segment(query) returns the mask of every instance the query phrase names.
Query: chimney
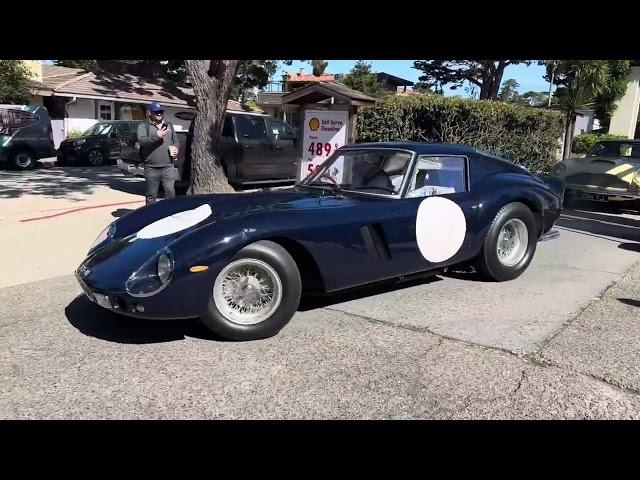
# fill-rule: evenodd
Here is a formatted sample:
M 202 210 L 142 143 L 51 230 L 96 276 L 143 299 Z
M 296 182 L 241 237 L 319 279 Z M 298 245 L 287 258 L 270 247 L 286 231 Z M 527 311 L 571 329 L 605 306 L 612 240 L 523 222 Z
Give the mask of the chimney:
M 304 68 L 300 68 L 299 76 L 300 76 L 304 75 Z

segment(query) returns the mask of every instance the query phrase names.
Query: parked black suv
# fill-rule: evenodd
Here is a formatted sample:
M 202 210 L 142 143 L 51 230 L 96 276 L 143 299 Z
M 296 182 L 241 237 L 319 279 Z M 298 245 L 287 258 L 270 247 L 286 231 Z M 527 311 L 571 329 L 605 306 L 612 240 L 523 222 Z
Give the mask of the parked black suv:
M 50 117 L 46 108 L 41 106 L 11 105 L 0 105 L 0 163 L 21 170 L 33 169 L 38 159 L 56 155 L 53 139 L 53 134 Z
M 227 111 L 220 144 L 221 164 L 231 185 L 245 185 L 271 183 L 295 183 L 298 161 L 298 147 L 297 134 L 291 126 L 280 120 L 267 115 Z M 179 154 L 175 165 L 178 169 L 179 179 L 176 183 L 177 188 L 188 186 L 190 179 L 191 160 L 190 156 L 194 125 L 193 120 L 189 132 L 177 131 L 180 142 Z M 118 162 L 119 166 L 124 172 L 142 174 L 143 170 L 139 156 L 135 159 L 122 157 L 123 161 Z
M 137 138 L 137 129 L 142 120 L 122 120 L 118 121 L 100 121 L 84 132 L 80 137 L 67 139 L 62 142 L 58 150 L 57 165 L 65 165 L 85 163 L 94 166 L 99 166 L 113 162 L 118 159 L 127 159 L 134 162 L 140 162 L 140 157 L 136 146 Z

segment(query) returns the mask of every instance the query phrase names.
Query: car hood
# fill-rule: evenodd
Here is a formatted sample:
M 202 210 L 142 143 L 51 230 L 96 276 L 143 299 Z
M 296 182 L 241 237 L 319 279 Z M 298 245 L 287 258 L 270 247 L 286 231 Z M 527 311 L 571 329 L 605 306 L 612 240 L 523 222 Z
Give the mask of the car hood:
M 88 136 L 82 136 L 66 139 L 60 144 L 64 144 L 73 143 L 76 141 L 81 139 L 86 140 L 101 138 L 103 136 L 99 135 L 90 135 Z
M 212 214 L 193 228 L 218 221 L 270 212 L 297 212 L 310 209 L 319 210 L 339 208 L 343 208 L 363 203 L 393 201 L 372 195 L 336 195 L 328 190 L 292 187 L 284 190 L 240 193 L 185 196 L 175 198 L 170 201 L 164 201 L 135 210 L 116 221 L 116 237 L 121 238 L 135 233 L 149 224 L 183 211 L 192 210 L 206 204 L 210 206 Z
M 614 176 L 626 183 L 631 183 L 632 178 L 640 168 L 640 159 L 627 157 L 593 156 L 581 158 L 565 160 L 564 163 L 566 167 L 565 178 L 573 175 L 582 174 L 607 175 Z
M 111 239 L 90 252 L 80 268 L 90 270 L 89 278 L 93 285 L 100 288 L 101 279 L 108 279 L 109 284 L 123 284 L 131 273 L 159 251 L 186 235 L 216 223 L 220 225 L 220 235 L 231 233 L 222 227 L 226 221 L 233 221 L 236 226 L 240 223 L 249 224 L 251 216 L 258 215 L 264 221 L 264 213 L 273 218 L 275 213 L 284 214 L 314 209 L 314 219 L 319 214 L 328 210 L 350 208 L 366 203 L 377 202 L 388 202 L 393 200 L 374 196 L 356 195 L 336 195 L 327 190 L 304 188 L 291 188 L 286 190 L 263 192 L 202 195 L 179 197 L 140 208 L 126 215 L 114 222 L 115 232 Z M 174 225 L 178 222 L 184 221 L 185 228 L 165 234 L 155 235 L 154 231 L 158 225 L 162 225 L 168 221 Z

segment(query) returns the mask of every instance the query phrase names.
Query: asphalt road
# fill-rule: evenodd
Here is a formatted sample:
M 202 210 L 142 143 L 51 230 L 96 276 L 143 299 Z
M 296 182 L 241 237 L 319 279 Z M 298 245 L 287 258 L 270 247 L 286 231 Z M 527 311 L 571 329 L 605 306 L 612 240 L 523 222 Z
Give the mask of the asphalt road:
M 591 212 L 578 208 L 566 211 L 560 223 L 561 237 L 540 245 L 529 271 L 514 281 L 498 284 L 480 282 L 472 273 L 454 273 L 404 284 L 386 285 L 326 300 L 306 299 L 300 311 L 281 333 L 270 339 L 248 343 L 221 342 L 195 321 L 153 322 L 128 319 L 100 309 L 84 298 L 72 275 L 0 289 L 0 418 L 605 418 L 640 418 L 640 263 L 640 215 L 604 209 Z

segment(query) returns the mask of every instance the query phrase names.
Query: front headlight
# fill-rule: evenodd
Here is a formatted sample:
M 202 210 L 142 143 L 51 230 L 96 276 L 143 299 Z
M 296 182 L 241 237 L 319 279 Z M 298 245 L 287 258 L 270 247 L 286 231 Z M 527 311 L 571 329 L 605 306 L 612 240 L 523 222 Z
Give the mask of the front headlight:
M 86 139 L 78 139 L 76 140 L 75 141 L 75 145 L 81 145 L 85 143 L 86 141 Z
M 98 236 L 94 242 L 91 246 L 89 250 L 90 251 L 107 240 L 107 239 L 112 238 L 115 232 L 115 225 L 116 224 L 112 223 L 106 227 Z
M 170 282 L 174 268 L 174 263 L 171 251 L 167 247 L 147 261 L 144 265 L 131 275 L 125 284 L 126 291 L 131 295 L 135 297 L 146 297 L 154 295 L 164 289 Z

